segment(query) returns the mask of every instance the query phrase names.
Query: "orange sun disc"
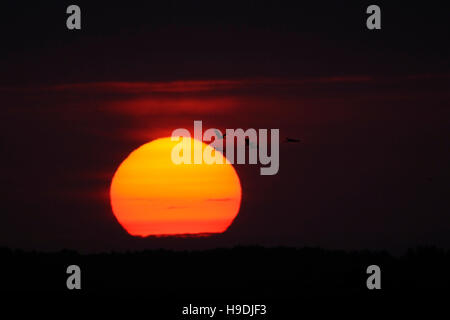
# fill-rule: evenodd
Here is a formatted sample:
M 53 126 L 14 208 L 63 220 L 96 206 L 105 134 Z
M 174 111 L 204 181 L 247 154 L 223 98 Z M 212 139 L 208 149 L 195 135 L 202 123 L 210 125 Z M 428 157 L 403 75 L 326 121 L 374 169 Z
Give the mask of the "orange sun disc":
M 171 159 L 172 150 L 180 141 L 173 141 L 169 137 L 158 139 L 143 145 L 131 153 L 121 164 L 115 173 L 110 188 L 110 199 L 113 212 L 118 221 L 130 235 L 137 236 L 223 233 L 228 228 L 238 213 L 241 201 L 241 187 L 238 175 L 230 162 L 220 153 L 224 164 L 175 164 Z M 193 151 L 196 147 L 203 151 L 211 147 L 200 141 L 189 138 Z

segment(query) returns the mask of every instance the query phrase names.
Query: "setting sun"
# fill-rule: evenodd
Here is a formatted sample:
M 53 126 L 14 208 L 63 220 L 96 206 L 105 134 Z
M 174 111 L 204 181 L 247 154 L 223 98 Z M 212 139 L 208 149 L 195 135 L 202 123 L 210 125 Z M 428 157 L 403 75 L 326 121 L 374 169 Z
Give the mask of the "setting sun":
M 111 183 L 110 194 L 111 205 L 115 216 L 128 233 L 135 236 L 196 234 L 221 233 L 226 231 L 238 213 L 241 200 L 241 187 L 239 178 L 234 168 L 222 154 L 224 164 L 174 164 L 171 158 L 171 152 L 178 142 L 172 141 L 170 137 L 155 140 L 140 147 L 132 152 L 121 164 L 115 173 Z M 190 138 L 192 148 L 199 147 L 203 150 L 212 147 Z

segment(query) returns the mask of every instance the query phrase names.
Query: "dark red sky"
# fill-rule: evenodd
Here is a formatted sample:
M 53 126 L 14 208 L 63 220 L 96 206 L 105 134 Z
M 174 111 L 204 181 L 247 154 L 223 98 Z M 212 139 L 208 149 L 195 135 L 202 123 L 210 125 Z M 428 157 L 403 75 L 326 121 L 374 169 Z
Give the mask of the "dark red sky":
M 2 220 L 0 224 L 0 246 L 41 249 L 71 248 L 89 251 L 164 247 L 179 248 L 199 248 L 243 244 L 313 246 L 350 249 L 375 248 L 394 250 L 422 244 L 450 247 L 449 188 L 449 90 L 450 78 L 447 16 L 436 4 L 402 6 L 382 3 L 382 30 L 371 32 L 365 28 L 365 9 L 369 3 L 351 2 L 345 7 L 325 2 L 307 6 L 298 4 L 294 7 L 264 2 L 213 4 L 209 2 L 153 4 L 149 2 L 124 7 L 79 2 L 83 16 L 81 31 L 68 31 L 65 27 L 65 3 L 53 2 L 25 7 L 10 3 L 5 5 L 1 31 L 2 46 L 0 68 L 2 179 Z M 113 172 L 128 153 L 140 145 L 180 127 L 191 128 L 194 120 L 203 120 L 204 127 L 233 128 L 279 128 L 281 137 L 292 136 L 304 140 L 300 145 L 282 145 L 280 151 L 280 170 L 277 176 L 259 176 L 259 166 L 237 166 L 243 189 L 241 213 L 225 234 L 207 239 L 139 239 L 128 236 L 115 220 L 109 207 L 108 190 Z

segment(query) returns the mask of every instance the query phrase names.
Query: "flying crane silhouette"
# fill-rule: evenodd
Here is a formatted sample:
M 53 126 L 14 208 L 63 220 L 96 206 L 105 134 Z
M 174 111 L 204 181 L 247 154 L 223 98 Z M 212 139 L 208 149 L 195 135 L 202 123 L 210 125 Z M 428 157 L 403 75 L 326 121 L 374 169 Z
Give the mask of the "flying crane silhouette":
M 247 137 L 245 137 L 245 147 L 253 148 L 257 148 L 257 142 L 256 144 L 250 141 L 251 140 Z M 300 143 L 301 141 L 300 139 L 287 137 L 283 140 L 283 142 L 288 143 Z M 226 133 L 222 135 L 220 131 L 216 129 L 215 128 L 215 133 L 218 140 L 221 140 L 225 138 L 226 137 Z
M 216 129 L 214 129 L 216 134 L 216 137 L 219 139 L 223 139 L 226 135 L 226 133 L 222 135 L 220 131 Z
M 286 137 L 284 141 L 284 142 L 289 143 L 300 143 L 301 141 L 302 140 L 298 139 Z
M 247 137 L 245 137 L 245 147 L 248 147 L 252 149 L 257 147 L 257 144 L 254 143 L 250 141 L 251 140 Z M 222 135 L 220 131 L 216 129 L 215 128 L 215 133 L 218 140 L 221 140 L 225 138 L 226 136 L 226 134 L 224 134 Z M 224 149 L 220 148 L 215 148 L 222 151 Z

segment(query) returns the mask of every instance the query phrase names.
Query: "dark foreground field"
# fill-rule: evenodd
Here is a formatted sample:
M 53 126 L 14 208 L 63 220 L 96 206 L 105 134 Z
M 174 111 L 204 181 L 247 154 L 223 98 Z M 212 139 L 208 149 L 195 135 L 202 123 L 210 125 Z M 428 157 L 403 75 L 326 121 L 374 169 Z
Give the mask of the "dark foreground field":
M 412 249 L 402 256 L 395 257 L 385 252 L 374 252 L 364 251 L 356 252 L 332 251 L 315 248 L 304 248 L 300 249 L 288 248 L 237 247 L 232 249 L 219 249 L 204 251 L 168 251 L 164 250 L 118 253 L 90 254 L 81 254 L 71 251 L 52 253 L 25 252 L 20 250 L 0 249 L 1 271 L 1 290 L 24 291 L 68 291 L 66 285 L 66 267 L 74 264 L 80 266 L 82 277 L 82 291 L 86 293 L 120 294 L 125 291 L 140 292 L 161 297 L 166 295 L 183 297 L 188 294 L 192 297 L 215 297 L 231 295 L 242 298 L 290 298 L 294 292 L 296 296 L 350 295 L 367 293 L 366 281 L 368 276 L 366 270 L 368 266 L 374 264 L 380 266 L 382 277 L 382 291 L 394 293 L 429 290 L 441 290 L 450 289 L 450 252 L 431 247 Z
M 122 253 L 80 254 L 70 251 L 51 253 L 26 252 L 7 249 L 0 249 L 0 277 L 2 291 L 9 291 L 9 296 L 19 301 L 25 296 L 45 307 L 52 308 L 57 298 L 64 298 L 64 307 L 74 309 L 87 304 L 101 310 L 115 310 L 120 307 L 127 311 L 141 309 L 150 316 L 157 312 L 171 319 L 195 319 L 209 317 L 187 316 L 182 315 L 183 307 L 190 305 L 213 305 L 224 310 L 228 305 L 241 304 L 266 304 L 270 311 L 268 316 L 248 317 L 217 315 L 213 318 L 256 319 L 283 319 L 287 315 L 300 315 L 311 302 L 323 305 L 324 301 L 337 302 L 339 309 L 345 313 L 356 306 L 362 305 L 371 310 L 382 302 L 389 301 L 397 306 L 401 298 L 411 298 L 422 303 L 426 297 L 448 298 L 450 289 L 450 252 L 430 247 L 410 250 L 403 256 L 397 257 L 384 252 L 355 252 L 332 251 L 315 248 L 287 248 L 237 247 L 232 249 L 218 249 L 206 251 L 168 251 L 164 250 Z M 373 263 L 381 267 L 381 290 L 368 290 L 366 286 L 366 268 Z M 81 268 L 81 290 L 68 290 L 66 286 L 66 268 L 73 263 Z M 313 312 L 336 311 L 333 309 L 320 307 Z M 408 308 L 415 304 L 408 300 Z M 106 303 L 99 302 L 106 298 Z

